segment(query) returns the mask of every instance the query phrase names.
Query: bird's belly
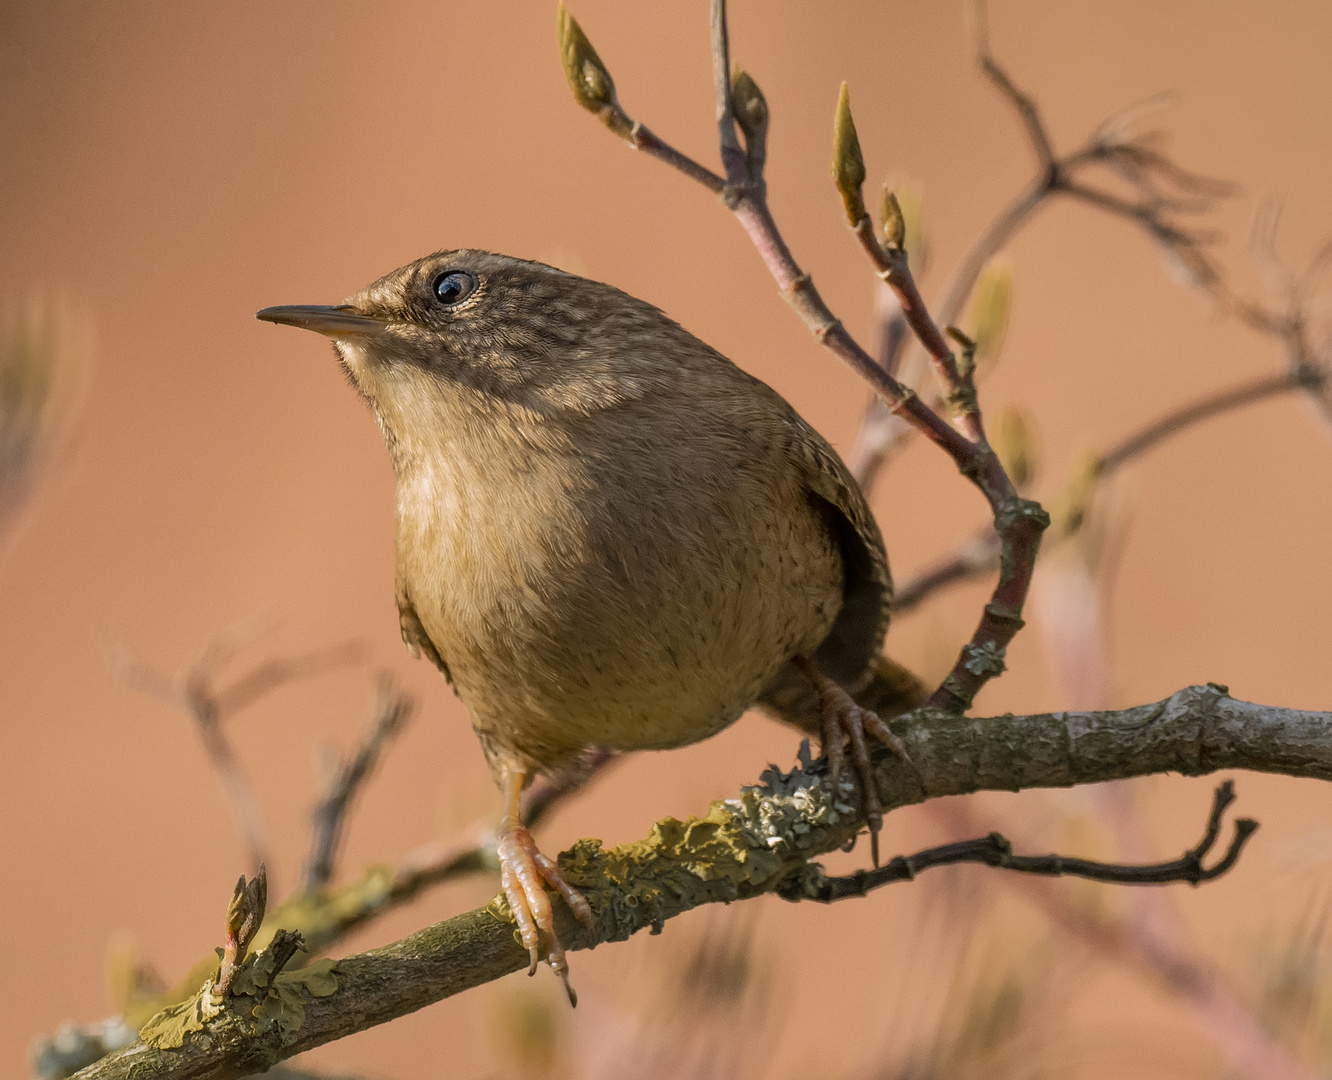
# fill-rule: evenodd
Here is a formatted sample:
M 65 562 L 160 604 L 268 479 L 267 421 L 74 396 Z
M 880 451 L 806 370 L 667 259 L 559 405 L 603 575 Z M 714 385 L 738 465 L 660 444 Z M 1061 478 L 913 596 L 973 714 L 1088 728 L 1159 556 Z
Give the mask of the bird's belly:
M 593 744 L 625 750 L 675 747 L 703 739 L 734 721 L 792 655 L 817 649 L 838 614 L 842 592 L 842 560 L 821 518 L 806 501 L 750 499 L 739 514 L 724 498 L 699 495 L 677 505 L 633 504 L 521 516 L 484 531 L 493 542 L 485 551 L 470 545 L 467 536 L 442 529 L 429 539 L 440 547 L 434 575 L 406 575 L 418 616 L 443 657 L 491 757 L 506 751 L 537 766 L 551 765 Z

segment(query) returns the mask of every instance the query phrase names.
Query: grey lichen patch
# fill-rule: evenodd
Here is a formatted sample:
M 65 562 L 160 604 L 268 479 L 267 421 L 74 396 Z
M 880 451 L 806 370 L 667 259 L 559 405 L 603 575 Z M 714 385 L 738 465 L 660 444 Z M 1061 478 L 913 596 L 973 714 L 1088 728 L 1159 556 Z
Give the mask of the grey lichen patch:
M 772 766 L 761 775 L 761 785 L 743 788 L 738 799 L 726 800 L 724 804 L 732 813 L 752 845 L 765 848 L 780 855 L 789 862 L 792 857 L 807 852 L 811 854 L 826 850 L 826 837 L 833 827 L 855 820 L 855 787 L 848 774 L 843 776 L 836 794 L 832 793 L 830 780 L 825 776 L 797 769 L 785 775 Z
M 969 644 L 963 650 L 965 668 L 973 675 L 991 678 L 1003 673 L 1005 669 L 1005 648 L 992 641 L 988 641 L 979 646 Z

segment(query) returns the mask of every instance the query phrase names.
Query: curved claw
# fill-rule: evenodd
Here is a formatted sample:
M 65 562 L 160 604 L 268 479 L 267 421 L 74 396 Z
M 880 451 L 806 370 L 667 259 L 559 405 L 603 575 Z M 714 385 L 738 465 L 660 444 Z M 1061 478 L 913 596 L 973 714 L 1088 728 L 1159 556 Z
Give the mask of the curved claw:
M 529 975 L 534 975 L 541 958 L 540 945 L 543 932 L 548 943 L 547 962 L 563 982 L 571 1004 L 576 1005 L 577 997 L 569 981 L 567 957 L 555 931 L 553 911 L 546 889 L 548 885 L 558 891 L 580 922 L 593 927 L 593 915 L 586 899 L 570 885 L 554 862 L 538 850 L 529 830 L 507 816 L 500 826 L 497 845 L 502 887 L 517 924 L 520 939 L 530 956 Z
M 818 694 L 821 713 L 820 723 L 822 750 L 827 759 L 833 787 L 837 789 L 846 757 L 845 743 L 849 742 L 852 763 L 863 799 L 870 836 L 873 866 L 879 867 L 879 837 L 883 820 L 883 812 L 866 737 L 867 731 L 902 760 L 909 762 L 904 744 L 877 714 L 858 705 L 840 685 L 825 675 L 807 658 L 797 657 L 796 662 Z

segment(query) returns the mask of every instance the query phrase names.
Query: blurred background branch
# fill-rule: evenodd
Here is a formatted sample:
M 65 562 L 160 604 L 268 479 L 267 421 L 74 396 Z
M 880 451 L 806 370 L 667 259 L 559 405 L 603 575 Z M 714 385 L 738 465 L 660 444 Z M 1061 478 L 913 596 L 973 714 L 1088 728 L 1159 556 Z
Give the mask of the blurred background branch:
M 0 545 L 5 542 L 66 445 L 82 395 L 91 353 L 92 327 L 87 316 L 73 309 L 68 303 L 34 298 L 0 306 Z

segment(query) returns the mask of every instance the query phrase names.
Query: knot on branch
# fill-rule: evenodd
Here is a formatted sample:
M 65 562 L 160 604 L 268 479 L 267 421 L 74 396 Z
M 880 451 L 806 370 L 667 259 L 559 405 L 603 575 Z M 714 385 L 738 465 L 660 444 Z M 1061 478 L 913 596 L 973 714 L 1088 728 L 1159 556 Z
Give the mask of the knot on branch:
M 996 527 L 1001 534 L 1007 532 L 1023 521 L 1027 522 L 1039 532 L 1043 533 L 1051 525 L 1051 517 L 1041 504 L 1035 500 L 1018 498 L 1009 502 L 1000 509 L 996 516 Z

